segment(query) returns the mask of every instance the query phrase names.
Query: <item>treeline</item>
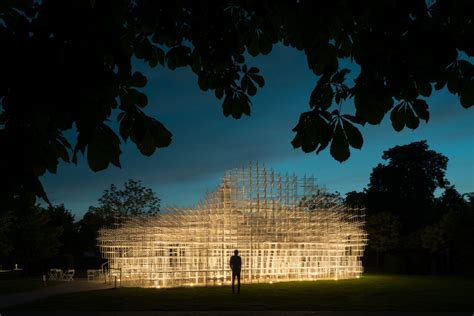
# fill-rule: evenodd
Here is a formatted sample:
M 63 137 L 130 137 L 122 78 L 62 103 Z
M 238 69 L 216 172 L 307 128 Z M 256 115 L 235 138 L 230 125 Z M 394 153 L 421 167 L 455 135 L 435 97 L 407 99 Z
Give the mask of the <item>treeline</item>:
M 448 158 L 430 149 L 425 141 L 421 141 L 402 146 L 397 146 L 384 152 L 383 158 L 387 163 L 377 165 L 372 171 L 369 185 L 361 192 L 351 192 L 347 194 L 345 202 L 348 206 L 366 208 L 366 227 L 368 234 L 368 245 L 364 257 L 364 266 L 368 271 L 373 270 L 396 273 L 472 273 L 472 264 L 474 257 L 474 193 L 460 194 L 445 176 Z M 435 196 L 436 191 L 441 192 L 440 196 Z
M 110 225 L 120 216 L 139 214 L 154 214 L 159 212 L 160 200 L 152 190 L 143 186 L 140 181 L 128 180 L 124 185 L 123 189 L 118 189 L 114 184 L 104 191 L 98 202 L 98 206 L 91 206 L 80 220 L 76 221 L 74 215 L 63 205 L 44 207 L 38 206 L 26 206 L 19 203 L 17 207 L 0 213 L 0 264 L 2 269 L 13 269 L 17 264 L 26 274 L 43 272 L 52 267 L 81 269 L 98 268 L 103 261 L 98 252 L 96 239 L 98 230 L 102 227 Z

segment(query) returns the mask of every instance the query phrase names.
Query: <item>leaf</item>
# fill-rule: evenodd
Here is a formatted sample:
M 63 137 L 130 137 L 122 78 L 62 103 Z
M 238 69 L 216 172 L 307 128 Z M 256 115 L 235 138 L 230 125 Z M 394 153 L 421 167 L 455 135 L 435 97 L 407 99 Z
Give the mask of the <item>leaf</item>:
M 474 105 L 474 81 L 472 80 L 466 83 L 464 88 L 463 89 L 460 94 L 460 100 L 461 104 L 464 108 L 468 108 Z
M 144 107 L 148 104 L 148 100 L 147 96 L 143 93 L 138 91 L 138 90 L 133 89 L 129 89 L 129 94 L 132 99 L 134 104 L 139 107 Z
M 221 88 L 216 88 L 215 90 L 215 94 L 216 98 L 221 99 L 222 99 L 224 92 L 225 91 Z
M 249 74 L 255 74 L 259 73 L 259 69 L 255 67 L 251 67 L 248 71 Z
M 313 108 L 318 108 L 322 110 L 324 110 L 328 109 L 331 105 L 334 97 L 334 93 L 330 85 L 328 84 L 319 85 L 319 82 L 313 90 L 310 97 L 310 106 Z
M 223 109 L 223 113 L 225 117 L 228 117 L 230 114 L 232 110 L 232 101 L 230 97 L 226 95 L 226 96 L 223 103 L 222 107 Z
M 172 134 L 165 127 L 161 122 L 142 113 L 138 113 L 135 118 L 132 129 L 132 135 L 131 139 L 134 142 L 141 153 L 147 156 L 151 156 L 155 152 L 156 148 L 160 148 L 170 146 L 172 139 Z
M 351 72 L 350 71 L 350 70 L 346 68 L 344 68 L 334 74 L 331 80 L 333 82 L 341 84 L 344 80 L 346 75 Z
M 301 114 L 297 125 L 292 130 L 297 133 L 291 143 L 294 148 L 300 148 L 307 153 L 313 151 L 319 152 L 326 148 L 330 141 L 332 132 L 328 122 L 327 117 L 331 120 L 331 115 L 326 111 L 322 111 L 315 109 Z
M 264 84 L 265 84 L 263 76 L 255 74 L 249 73 L 249 75 L 248 75 L 253 81 L 257 83 L 257 85 L 261 88 L 263 88 Z
M 260 52 L 264 55 L 266 55 L 270 53 L 272 49 L 272 42 L 266 37 L 262 36 L 259 42 L 259 46 Z
M 352 115 L 347 114 L 343 114 L 342 117 L 352 122 L 353 123 L 359 124 L 363 126 L 367 123 L 360 118 Z
M 251 96 L 255 96 L 256 94 L 257 89 L 256 88 L 254 84 L 250 82 L 250 83 L 247 88 L 248 95 Z
M 95 132 L 92 137 L 87 146 L 87 157 L 88 163 L 90 168 L 95 172 L 106 169 L 110 162 L 117 166 L 120 166 L 119 157 L 121 152 L 120 147 L 120 141 L 116 134 L 106 125 L 102 124 Z
M 393 128 L 398 132 L 400 132 L 405 126 L 406 122 L 404 113 L 405 111 L 405 107 L 404 102 L 400 102 L 391 112 L 390 118 L 392 123 Z
M 202 73 L 198 75 L 198 84 L 201 89 L 201 90 L 206 91 L 208 90 L 209 86 L 207 77 L 203 74 Z
M 343 121 L 343 126 L 347 139 L 349 143 L 352 147 L 357 149 L 361 149 L 363 145 L 363 139 L 362 135 L 358 129 L 352 124 L 347 120 L 342 119 L 342 123 Z
M 151 122 L 149 128 L 155 142 L 155 146 L 158 148 L 166 147 L 170 145 L 172 141 L 172 133 L 160 122 L 153 118 L 150 118 Z
M 134 72 L 132 76 L 131 85 L 137 87 L 141 87 L 139 88 L 145 87 L 147 83 L 147 79 L 144 75 L 139 72 Z
M 432 91 L 432 87 L 430 83 L 428 82 L 418 82 L 417 84 L 418 90 L 421 95 L 425 97 L 429 97 L 431 95 Z
M 419 126 L 419 119 L 415 114 L 411 107 L 405 107 L 406 111 L 405 110 L 406 120 L 406 126 L 409 128 L 414 130 L 415 129 Z
M 455 94 L 458 92 L 459 86 L 459 79 L 457 75 L 453 72 L 449 72 L 451 73 L 448 73 L 447 82 L 447 86 L 450 93 Z
M 57 141 L 56 144 L 57 151 L 58 155 L 63 161 L 67 162 L 71 161 L 69 159 L 69 154 L 65 146 L 61 144 L 61 143 Z
M 335 131 L 333 135 L 332 141 L 330 149 L 331 156 L 338 161 L 342 163 L 343 161 L 347 160 L 350 156 L 349 144 L 345 136 L 342 126 L 339 124 L 337 124 Z
M 415 112 L 419 118 L 424 120 L 427 122 L 428 122 L 430 115 L 429 111 L 428 110 L 428 105 L 425 100 L 417 99 L 412 102 L 412 106 Z

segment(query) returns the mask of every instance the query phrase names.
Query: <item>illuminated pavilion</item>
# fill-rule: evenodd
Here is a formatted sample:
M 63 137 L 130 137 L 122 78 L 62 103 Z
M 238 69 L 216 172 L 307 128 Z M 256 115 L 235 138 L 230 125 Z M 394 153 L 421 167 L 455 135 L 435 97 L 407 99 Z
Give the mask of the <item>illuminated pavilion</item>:
M 305 177 L 299 181 L 296 176 L 281 175 L 258 165 L 232 170 L 225 173 L 220 184 L 214 192 L 206 194 L 205 198 L 194 208 L 173 208 L 154 216 L 140 216 L 128 217 L 111 228 L 104 228 L 99 231 L 98 244 L 103 257 L 108 260 L 108 275 L 121 279 L 122 286 L 167 287 L 205 285 L 221 285 L 231 281 L 229 260 L 236 248 L 242 258 L 242 282 L 251 283 L 299 280 L 359 278 L 363 271 L 361 260 L 367 240 L 364 224 L 364 212 L 360 209 L 348 209 L 338 201 L 330 197 L 314 184 L 314 178 Z

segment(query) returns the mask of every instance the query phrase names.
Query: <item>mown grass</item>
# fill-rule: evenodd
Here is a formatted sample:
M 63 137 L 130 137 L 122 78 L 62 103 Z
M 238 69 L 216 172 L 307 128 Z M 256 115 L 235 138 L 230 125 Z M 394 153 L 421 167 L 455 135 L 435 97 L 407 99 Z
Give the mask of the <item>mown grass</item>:
M 396 275 L 367 275 L 355 280 L 323 281 L 309 281 L 244 285 L 240 295 L 231 293 L 230 287 L 205 287 L 162 289 L 124 288 L 60 295 L 40 300 L 13 308 L 27 310 L 222 310 L 333 310 L 396 311 L 474 311 L 474 279 L 457 277 L 404 276 Z

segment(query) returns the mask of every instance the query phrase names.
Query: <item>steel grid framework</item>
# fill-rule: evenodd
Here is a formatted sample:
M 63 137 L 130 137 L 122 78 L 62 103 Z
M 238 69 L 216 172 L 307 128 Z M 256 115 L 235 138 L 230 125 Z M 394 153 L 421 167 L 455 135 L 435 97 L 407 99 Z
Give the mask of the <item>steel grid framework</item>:
M 349 209 L 329 198 L 314 183 L 314 177 L 305 177 L 300 181 L 294 176 L 278 174 L 256 164 L 245 168 L 232 170 L 225 173 L 220 184 L 214 192 L 206 193 L 205 198 L 194 208 L 172 208 L 156 216 L 136 216 L 127 218 L 112 228 L 104 228 L 99 231 L 98 244 L 103 257 L 107 259 L 111 274 L 120 277 L 123 285 L 147 287 L 166 287 L 202 285 L 220 285 L 230 282 L 231 274 L 229 260 L 235 249 L 239 250 L 242 260 L 242 282 L 270 282 L 292 280 L 357 278 L 363 271 L 361 260 L 367 240 L 364 228 L 364 212 L 360 209 Z

